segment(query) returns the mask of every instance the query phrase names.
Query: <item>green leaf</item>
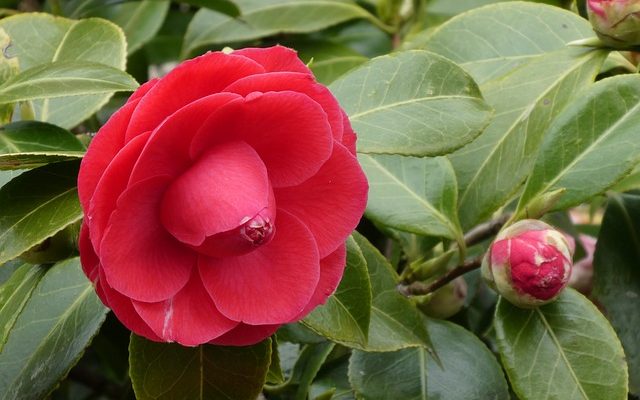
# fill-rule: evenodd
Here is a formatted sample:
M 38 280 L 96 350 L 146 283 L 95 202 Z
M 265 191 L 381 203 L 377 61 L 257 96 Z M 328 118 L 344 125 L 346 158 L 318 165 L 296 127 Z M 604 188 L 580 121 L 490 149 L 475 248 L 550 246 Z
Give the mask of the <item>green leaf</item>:
M 538 198 L 555 190 L 564 189 L 564 193 L 553 209 L 558 210 L 577 205 L 604 191 L 631 171 L 640 160 L 640 131 L 636 128 L 640 122 L 640 76 L 633 75 L 608 78 L 595 84 L 568 106 L 551 127 L 541 148 L 517 209 L 523 210 Z
M 271 340 L 271 358 L 268 371 L 265 380 L 266 384 L 281 384 L 285 382 L 284 374 L 281 367 L 280 362 L 278 347 L 278 342 L 274 336 Z
M 371 313 L 371 303 L 372 299 L 371 288 L 367 267 L 367 263 L 360 249 L 351 236 L 347 242 L 347 265 L 342 279 L 335 293 L 329 298 L 325 304 L 317 308 L 301 322 L 317 333 L 333 341 L 349 346 L 353 345 L 362 347 L 366 347 Z
M 632 190 L 636 190 L 640 189 L 640 164 L 638 164 L 630 173 L 619 182 L 614 185 L 611 190 L 618 192 L 624 192 Z
M 214 399 L 255 400 L 263 387 L 271 358 L 271 338 L 252 346 L 240 347 L 230 347 L 207 345 L 195 347 L 184 347 L 180 345 L 154 342 L 132 334 L 130 344 L 130 374 L 137 400 L 192 399 Z
M 240 15 L 240 10 L 236 4 L 235 5 L 236 0 L 233 1 L 229 0 L 177 0 L 184 3 L 186 3 L 207 8 L 232 17 L 236 17 Z
M 84 147 L 73 134 L 66 130 L 50 124 L 33 121 L 19 121 L 0 127 L 0 169 L 29 169 L 49 163 L 82 157 L 85 151 Z
M 397 275 L 389 263 L 379 251 L 361 235 L 356 232 L 352 235 L 366 261 L 372 288 L 372 299 L 371 318 L 367 346 L 363 347 L 354 345 L 350 346 L 366 351 L 393 351 L 409 347 L 431 347 L 429 336 L 424 324 L 422 315 L 412 303 L 398 292 L 396 288 L 398 279 Z
M 333 349 L 336 344 L 329 342 L 322 342 L 324 343 L 306 345 L 301 352 L 292 372 L 291 381 L 296 386 L 293 400 L 307 400 L 309 389 L 316 375 Z
M 362 153 L 411 155 L 416 156 L 431 156 L 447 154 L 471 141 L 480 134 L 491 118 L 491 109 L 485 102 L 472 78 L 462 69 L 447 59 L 432 53 L 416 50 L 396 53 L 376 58 L 347 74 L 332 84 L 330 88 L 346 111 L 355 130 L 358 134 L 358 151 Z
M 378 353 L 371 353 L 355 350 L 351 356 L 349 370 L 350 381 L 360 398 L 369 400 L 404 399 L 485 399 L 510 400 L 507 384 L 500 366 L 494 356 L 478 338 L 470 332 L 455 324 L 439 320 L 429 320 L 426 325 L 439 358 L 439 363 L 422 348 L 404 349 L 396 352 Z
M 26 284 L 17 295 L 24 298 L 15 297 L 9 300 L 14 303 L 22 301 L 27 302 L 12 310 L 0 309 L 0 321 L 5 321 L 3 312 L 20 312 L 12 326 L 0 353 L 0 399 L 31 399 L 44 398 L 65 377 L 69 370 L 77 361 L 101 325 L 108 310 L 102 304 L 96 295 L 93 287 L 81 270 L 78 258 L 59 263 L 49 269 L 38 267 L 24 266 Z
M 372 155 L 360 154 L 358 158 L 368 178 L 370 187 L 367 209 L 367 216 L 378 223 L 405 231 L 426 235 L 455 239 L 462 236 L 458 221 L 457 210 L 457 188 L 455 174 L 448 159 L 444 157 L 430 158 L 420 158 L 389 155 Z
M 82 211 L 78 200 L 76 182 L 79 162 L 71 161 L 51 164 L 25 172 L 0 188 L 0 263 L 13 259 L 54 234 L 82 218 Z
M 349 0 L 235 0 L 234 3 L 239 7 L 241 14 L 237 19 L 208 9 L 202 9 L 197 12 L 190 24 L 184 39 L 183 53 L 184 57 L 199 47 L 246 41 L 269 36 L 279 33 L 305 33 L 320 30 L 336 24 L 356 18 L 364 18 L 373 22 L 377 22 L 374 16 L 361 7 Z
M 0 27 L 8 33 L 12 40 L 11 55 L 19 57 L 21 70 L 25 71 L 51 62 L 86 62 L 103 64 L 117 69 L 124 70 L 126 59 L 126 41 L 122 30 L 116 25 L 108 21 L 96 18 L 92 18 L 76 21 L 41 13 L 25 13 L 0 20 Z M 112 93 L 57 98 L 33 101 L 36 119 L 52 123 L 65 128 L 71 128 L 90 116 L 107 102 Z M 127 85 L 132 85 L 128 80 Z
M 69 96 L 108 93 L 119 91 L 131 91 L 136 89 L 138 84 L 130 75 L 116 68 L 97 63 L 74 61 L 58 61 L 41 65 L 24 71 L 12 77 L 0 86 L 0 104 L 13 103 L 23 101 Z
M 326 399 L 326 397 L 321 397 L 329 393 L 331 394 L 330 400 L 356 400 L 348 378 L 348 358 L 343 361 L 329 365 L 325 365 L 319 373 L 313 383 L 310 389 L 310 395 L 312 399 L 317 400 Z
M 496 116 L 479 138 L 450 156 L 457 175 L 460 194 L 459 210 L 462 227 L 467 229 L 489 216 L 508 202 L 525 180 L 531 168 L 543 137 L 553 119 L 573 99 L 577 91 L 592 82 L 607 52 L 578 48 L 566 48 L 566 42 L 593 36 L 593 31 L 585 20 L 574 14 L 556 7 L 522 2 L 507 2 L 488 6 L 461 14 L 436 29 L 427 42 L 426 49 L 440 54 L 463 66 L 479 84 L 485 99 L 495 110 Z
M 46 272 L 44 268 L 28 264 L 22 264 L 0 288 L 0 354 L 16 321 L 30 298 L 32 293 Z
M 19 63 L 17 57 L 11 57 L 7 56 L 11 43 L 11 39 L 1 27 L 0 30 L 0 83 L 4 82 L 19 72 Z M 12 105 L 4 105 L 0 107 L 0 124 L 4 124 L 10 122 L 12 118 L 14 106 Z
M 309 66 L 318 81 L 326 85 L 332 82 L 350 70 L 368 61 L 368 58 L 346 46 L 341 44 L 328 41 L 315 41 L 311 42 L 296 42 L 295 47 L 298 52 L 301 59 L 309 63 Z
M 542 307 L 528 310 L 516 307 L 501 298 L 497 306 L 494 323 L 500 355 L 513 389 L 519 398 L 529 400 L 562 399 L 607 400 L 623 400 L 627 398 L 628 375 L 623 350 L 615 333 L 606 319 L 588 299 L 572 289 L 566 289 L 556 301 Z
M 638 328 L 640 324 L 640 250 L 640 196 L 634 195 L 616 195 L 611 197 L 604 217 L 598 239 L 594 261 L 594 296 L 603 307 L 609 320 L 622 341 L 628 363 L 630 375 L 630 392 L 640 396 L 640 340 L 638 340 Z
M 98 8 L 96 12 L 90 13 L 90 15 L 107 19 L 113 22 L 122 28 L 127 39 L 127 53 L 132 54 L 155 36 L 161 28 L 169 9 L 170 3 L 168 0 L 143 0 L 117 3 Z

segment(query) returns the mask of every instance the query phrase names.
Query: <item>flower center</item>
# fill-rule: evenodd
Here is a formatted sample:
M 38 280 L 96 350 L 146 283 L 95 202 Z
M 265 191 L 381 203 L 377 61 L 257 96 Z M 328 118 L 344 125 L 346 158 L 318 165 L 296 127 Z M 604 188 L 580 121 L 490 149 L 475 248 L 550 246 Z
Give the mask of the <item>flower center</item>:
M 252 218 L 246 217 L 241 221 L 243 224 L 240 229 L 240 236 L 256 246 L 261 245 L 267 242 L 273 237 L 274 227 L 269 218 L 258 214 Z

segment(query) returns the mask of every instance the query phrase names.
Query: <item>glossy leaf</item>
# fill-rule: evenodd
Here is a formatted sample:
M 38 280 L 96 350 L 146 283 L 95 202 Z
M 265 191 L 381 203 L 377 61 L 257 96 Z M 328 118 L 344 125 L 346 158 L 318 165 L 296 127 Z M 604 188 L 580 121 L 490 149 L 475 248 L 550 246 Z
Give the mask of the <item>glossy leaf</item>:
M 82 157 L 85 151 L 84 147 L 73 134 L 66 130 L 50 124 L 32 121 L 19 121 L 0 127 L 0 169 L 28 169 L 52 162 L 60 161 Z
M 439 320 L 429 320 L 426 325 L 439 359 L 439 363 L 423 348 L 404 349 L 396 352 L 373 353 L 354 350 L 350 360 L 349 372 L 350 380 L 359 397 L 367 400 L 404 399 L 408 400 L 431 399 L 485 399 L 510 400 L 507 384 L 500 366 L 494 356 L 476 336 L 457 325 Z
M 8 50 L 11 45 L 11 39 L 1 27 L 0 29 L 0 84 L 6 81 L 19 72 L 19 65 L 17 57 L 8 57 Z M 11 121 L 14 107 L 11 105 L 2 105 L 0 108 L 0 124 L 5 124 Z
M 462 236 L 458 221 L 457 210 L 457 189 L 455 173 L 449 161 L 445 157 L 431 158 L 420 158 L 391 155 L 373 155 L 359 154 L 359 160 L 368 178 L 370 187 L 367 209 L 367 216 L 378 223 L 405 231 L 426 235 L 455 239 Z
M 132 91 L 138 86 L 136 81 L 129 75 L 121 70 L 98 63 L 58 61 L 39 65 L 15 75 L 0 86 L 0 104 L 4 104 L 39 99 L 93 94 L 108 93 L 119 91 Z
M 454 63 L 436 54 L 417 50 L 397 53 L 376 58 L 347 74 L 329 86 L 349 116 L 354 129 L 358 134 L 358 151 L 362 153 L 431 156 L 447 154 L 471 141 L 480 134 L 491 118 L 491 109 L 484 101 L 477 86 L 469 75 Z
M 177 0 L 181 2 L 207 8 L 232 17 L 236 17 L 240 15 L 240 10 L 236 4 L 237 0 Z
M 27 264 L 22 264 L 11 276 L 7 281 L 0 286 L 0 353 L 8 339 L 12 329 L 17 319 L 28 302 L 33 292 L 46 272 L 46 269 L 41 267 Z
M 117 25 L 105 20 L 93 18 L 76 21 L 41 13 L 25 13 L 0 20 L 0 27 L 8 33 L 12 40 L 11 55 L 19 57 L 21 72 L 54 62 L 85 62 L 103 64 L 109 67 L 124 70 L 126 58 L 126 41 L 123 32 Z M 90 116 L 106 103 L 115 90 L 131 90 L 130 79 L 117 82 L 126 83 L 127 88 L 115 89 L 92 95 L 65 97 L 33 101 L 36 120 L 49 122 L 64 128 L 71 128 Z M 118 79 L 124 79 L 121 75 Z
M 632 171 L 619 182 L 614 185 L 611 189 L 617 192 L 624 192 L 632 190 L 636 190 L 640 189 L 640 164 L 638 164 Z
M 429 336 L 423 322 L 422 315 L 412 303 L 398 292 L 396 288 L 398 277 L 389 263 L 381 253 L 362 236 L 356 232 L 353 236 L 366 261 L 372 288 L 372 298 L 371 319 L 369 327 L 368 343 L 366 347 L 352 345 L 351 347 L 357 348 L 367 351 L 393 351 L 409 347 L 431 347 Z
M 634 195 L 615 195 L 610 198 L 602 224 L 597 244 L 594 262 L 594 295 L 602 306 L 609 320 L 616 331 L 622 342 L 629 368 L 630 384 L 630 392 L 640 396 L 640 341 L 638 335 L 638 328 L 640 324 L 640 259 L 640 196 Z
M 132 334 L 130 345 L 130 374 L 137 400 L 194 399 L 214 399 L 255 400 L 260 392 L 265 381 L 271 358 L 271 338 L 252 346 L 240 347 L 230 347 L 207 345 L 195 347 L 186 347 L 176 344 L 153 342 Z
M 190 24 L 184 39 L 183 52 L 185 56 L 197 48 L 209 45 L 224 44 L 251 40 L 273 35 L 279 33 L 304 33 L 316 31 L 346 21 L 356 18 L 363 18 L 375 21 L 374 17 L 364 9 L 351 1 L 339 0 L 234 0 L 235 4 L 239 7 L 241 14 L 238 18 L 233 18 L 209 9 L 202 9 L 197 12 Z
M 556 7 L 522 2 L 509 2 L 492 5 L 467 12 L 449 20 L 434 32 L 425 45 L 426 49 L 440 54 L 463 66 L 479 84 L 483 94 L 496 113 L 494 119 L 478 139 L 451 155 L 458 180 L 460 195 L 459 207 L 462 226 L 467 229 L 489 216 L 507 203 L 526 179 L 544 135 L 553 119 L 573 98 L 578 90 L 592 82 L 607 52 L 567 47 L 567 42 L 592 36 L 593 32 L 588 22 L 574 14 Z
M 164 21 L 170 6 L 170 1 L 166 0 L 142 0 L 117 3 L 98 8 L 96 12 L 89 15 L 105 18 L 113 22 L 122 28 L 127 40 L 127 53 L 132 54 L 155 36 L 161 27 Z
M 326 360 L 329 354 L 334 348 L 335 344 L 330 342 L 322 342 L 324 343 L 306 345 L 300 353 L 299 357 L 293 369 L 290 383 L 295 384 L 295 392 L 291 399 L 295 400 L 307 400 L 310 386 L 322 366 Z
M 614 331 L 606 319 L 588 299 L 572 289 L 566 289 L 557 301 L 541 307 L 529 310 L 518 308 L 501 298 L 498 304 L 495 317 L 495 326 L 500 355 L 513 389 L 520 399 L 531 400 L 562 399 L 623 400 L 627 398 L 628 375 L 623 350 Z
M 318 81 L 326 85 L 332 82 L 350 70 L 368 61 L 368 58 L 346 46 L 329 41 L 315 41 L 307 43 L 305 42 L 295 43 L 295 47 L 303 61 L 308 62 L 310 68 Z
M 347 345 L 355 345 L 361 347 L 366 347 L 371 313 L 371 287 L 367 267 L 367 263 L 358 245 L 352 237 L 347 240 L 347 265 L 342 279 L 335 293 L 327 300 L 326 304 L 317 308 L 301 322 L 317 333 L 332 340 Z
M 16 293 L 16 297 L 9 300 L 14 303 L 22 301 L 21 307 L 10 310 L 0 309 L 0 320 L 4 320 L 4 311 L 20 312 L 9 331 L 0 353 L 0 399 L 30 399 L 45 398 L 77 361 L 101 325 L 108 310 L 102 304 L 96 295 L 93 287 L 81 270 L 78 258 L 59 263 L 49 269 L 27 266 L 24 271 L 28 274 L 25 288 Z
M 560 115 L 551 127 L 541 148 L 519 204 L 519 210 L 525 210 L 529 203 L 533 202 L 539 197 L 559 189 L 565 189 L 563 194 L 553 209 L 562 209 L 577 205 L 606 190 L 631 171 L 640 160 L 640 132 L 637 128 L 640 123 L 640 77 L 633 75 L 614 77 L 600 81 L 587 90 Z
M 12 259 L 68 226 L 82 218 L 82 211 L 78 200 L 76 182 L 79 162 L 69 162 L 55 163 L 25 172 L 5 185 L 0 189 L 0 263 Z

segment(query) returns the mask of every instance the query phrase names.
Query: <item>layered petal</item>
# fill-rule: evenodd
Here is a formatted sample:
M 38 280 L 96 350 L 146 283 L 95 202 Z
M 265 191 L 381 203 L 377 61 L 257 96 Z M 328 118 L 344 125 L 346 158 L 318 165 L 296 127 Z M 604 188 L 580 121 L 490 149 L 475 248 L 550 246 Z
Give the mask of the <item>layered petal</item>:
M 336 143 L 331 157 L 313 177 L 298 186 L 275 189 L 276 202 L 279 210 L 286 210 L 302 220 L 313 234 L 316 240 L 321 259 L 326 257 L 343 244 L 347 237 L 356 227 L 366 207 L 368 184 L 366 178 L 355 157 L 343 146 Z
M 231 83 L 246 76 L 265 72 L 264 68 L 254 61 L 246 57 L 236 56 L 215 52 L 206 54 L 182 63 L 166 75 L 157 83 L 142 97 L 127 129 L 126 140 L 130 139 L 141 132 L 152 130 L 156 127 L 166 118 L 184 106 L 200 98 L 219 92 Z
M 137 100 L 138 100 L 146 95 L 146 93 L 158 83 L 160 79 L 159 78 L 155 78 L 148 81 L 143 84 L 134 92 L 132 94 L 127 101 L 127 103 Z
M 331 154 L 332 141 L 331 130 L 325 113 L 319 105 L 304 94 L 287 91 L 282 92 L 253 93 L 240 102 L 232 102 L 220 108 L 203 126 L 193 139 L 190 152 L 193 159 L 197 158 L 209 148 L 222 142 L 240 140 L 244 141 L 256 150 L 267 168 L 273 187 L 296 185 L 314 175 Z
M 161 198 L 169 182 L 168 177 L 155 177 L 129 187 L 118 200 L 116 209 L 113 213 L 102 241 L 99 255 L 109 285 L 117 291 L 130 298 L 147 302 L 156 302 L 168 299 L 177 293 L 187 282 L 196 263 L 196 253 L 177 242 L 163 227 L 159 218 Z
M 134 307 L 141 317 L 162 340 L 168 342 L 176 342 L 186 346 L 195 346 L 207 342 L 224 334 L 237 326 L 239 322 L 230 320 L 222 315 L 216 308 L 208 294 L 203 287 L 198 273 L 195 269 L 193 274 L 186 286 L 173 297 L 162 302 L 155 303 L 133 302 Z
M 163 340 L 157 335 L 153 331 L 145 321 L 140 316 L 133 306 L 132 301 L 127 297 L 119 293 L 109 286 L 104 276 L 104 274 L 101 270 L 100 280 L 106 299 L 105 303 L 114 313 L 126 328 L 141 336 L 143 336 L 153 341 L 162 342 Z
M 200 257 L 198 262 L 200 275 L 207 291 L 211 296 L 218 309 L 228 318 L 254 325 L 280 324 L 289 321 L 301 312 L 308 303 L 314 293 L 320 277 L 319 257 L 314 239 L 309 230 L 295 217 L 285 212 L 279 212 L 275 234 L 272 241 L 243 256 L 219 258 Z
M 124 145 L 124 139 L 126 130 L 133 112 L 136 108 L 139 100 L 135 100 L 128 103 L 113 114 L 104 126 L 99 130 L 88 149 L 82 160 L 78 178 L 78 193 L 83 210 L 87 211 L 89 208 L 89 202 L 102 175 L 115 156 Z
M 227 333 L 213 340 L 209 341 L 210 344 L 225 346 L 249 346 L 260 342 L 275 333 L 280 326 L 279 324 L 273 325 L 249 325 L 241 323 L 239 325 Z
M 88 225 L 94 249 L 99 252 L 101 241 L 111 213 L 115 210 L 118 198 L 126 188 L 129 180 L 129 176 L 151 132 L 146 133 L 138 136 L 128 143 L 117 154 L 105 171 L 97 185 L 89 205 L 89 209 L 86 212 L 86 217 L 89 222 Z
M 346 113 L 342 110 L 343 120 L 343 131 L 342 144 L 349 150 L 351 154 L 356 155 L 356 145 L 357 137 L 351 126 L 349 119 Z
M 336 99 L 326 87 L 321 85 L 316 82 L 312 75 L 300 73 L 288 72 L 278 72 L 248 76 L 233 83 L 224 90 L 246 96 L 253 92 L 287 91 L 291 91 L 304 94 L 319 104 L 326 114 L 335 140 L 341 141 L 342 139 L 344 126 L 343 121 L 343 113 Z
M 100 262 L 93 248 L 89 234 L 89 229 L 85 221 L 82 222 L 78 242 L 78 248 L 79 248 L 81 264 L 83 271 L 90 281 L 94 283 L 98 280 Z
M 229 93 L 219 93 L 199 99 L 185 106 L 166 119 L 162 123 L 152 134 L 143 150 L 131 175 L 129 185 L 158 175 L 177 176 L 186 170 L 193 162 L 189 155 L 192 139 L 205 122 L 209 116 L 216 112 L 220 107 L 234 100 L 242 100 L 240 95 Z
M 311 72 L 307 66 L 297 57 L 297 52 L 289 48 L 278 45 L 268 48 L 250 48 L 235 50 L 232 54 L 246 57 L 251 59 L 258 63 L 264 68 L 266 72 L 279 72 L 284 71 L 305 73 L 310 74 Z
M 201 156 L 195 164 L 172 183 L 164 195 L 161 210 L 162 223 L 172 235 L 182 242 L 195 246 L 202 244 L 206 237 L 236 228 L 269 206 L 269 199 L 273 198 L 266 168 L 253 148 L 240 140 L 215 146 Z M 276 209 L 272 209 L 273 217 Z
M 303 318 L 318 306 L 324 304 L 330 296 L 334 293 L 340 282 L 343 274 L 346 263 L 346 244 L 343 243 L 337 250 L 320 260 L 320 278 L 315 291 L 312 297 L 301 313 L 291 321 L 296 321 Z

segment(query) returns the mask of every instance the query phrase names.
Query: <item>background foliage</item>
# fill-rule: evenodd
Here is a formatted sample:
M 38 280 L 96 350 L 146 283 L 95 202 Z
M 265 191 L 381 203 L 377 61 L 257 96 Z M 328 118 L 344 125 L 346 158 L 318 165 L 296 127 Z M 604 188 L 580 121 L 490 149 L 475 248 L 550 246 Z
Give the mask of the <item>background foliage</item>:
M 582 12 L 585 2 L 470 0 L 0 0 L 0 339 L 0 399 L 183 399 L 187 398 L 278 399 L 637 399 L 640 393 L 640 124 L 640 81 L 634 53 L 566 45 L 595 35 Z M 371 183 L 366 216 L 348 243 L 348 264 L 337 292 L 302 322 L 285 326 L 269 339 L 247 348 L 204 346 L 193 348 L 151 342 L 128 333 L 100 302 L 79 267 L 75 241 L 82 214 L 76 192 L 77 167 L 91 137 L 137 85 L 167 72 L 180 61 L 209 50 L 278 44 L 293 47 L 345 108 L 359 137 L 359 159 Z M 506 219 L 543 218 L 577 239 L 584 233 L 598 238 L 590 285 L 566 290 L 557 302 L 532 310 L 519 309 L 499 298 L 483 284 L 476 269 L 490 241 Z M 462 303 L 451 297 L 451 278 L 463 273 L 467 291 Z M 578 239 L 576 261 L 587 253 Z

